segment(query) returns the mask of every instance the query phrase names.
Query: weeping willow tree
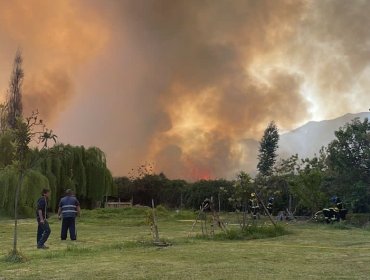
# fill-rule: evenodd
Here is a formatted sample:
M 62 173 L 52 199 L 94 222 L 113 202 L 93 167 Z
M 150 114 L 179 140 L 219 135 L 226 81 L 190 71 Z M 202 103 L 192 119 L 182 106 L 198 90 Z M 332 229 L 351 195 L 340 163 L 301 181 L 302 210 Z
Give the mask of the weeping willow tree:
M 48 178 L 43 175 L 37 170 L 29 170 L 26 174 L 22 183 L 20 193 L 21 191 L 20 201 L 19 199 L 20 211 L 29 216 L 34 215 L 38 198 L 40 197 L 40 187 L 50 189 L 52 194 L 55 191 L 50 187 Z
M 80 201 L 87 207 L 93 207 L 107 195 L 115 195 L 117 192 L 111 173 L 106 165 L 106 159 L 104 153 L 99 149 L 95 147 L 86 149 L 82 146 L 76 146 L 58 144 L 47 150 L 29 149 L 28 161 L 34 163 L 31 169 L 28 168 L 20 185 L 19 192 L 19 205 L 18 214 L 22 216 L 33 216 L 37 200 L 43 187 L 51 190 L 52 194 L 50 198 L 49 205 L 54 211 L 57 207 L 59 198 L 63 196 L 67 188 L 73 189 Z M 19 170 L 12 164 L 0 169 L 0 209 L 9 215 L 14 215 L 14 208 L 16 188 L 19 182 Z
M 117 194 L 111 173 L 106 165 L 106 158 L 104 153 L 99 148 L 93 147 L 86 149 L 82 146 L 75 146 L 59 144 L 48 150 L 41 151 L 35 150 L 35 156 L 41 159 L 37 168 L 48 179 L 50 187 L 54 194 L 51 199 L 51 206 L 55 209 L 58 198 L 64 195 L 66 189 L 73 189 L 82 204 L 86 207 L 93 207 L 107 195 L 112 195 Z
M 114 193 L 112 176 L 106 165 L 106 160 L 105 155 L 99 148 L 93 147 L 86 149 L 83 146 L 75 147 L 69 145 L 65 146 L 60 145 L 55 147 L 55 149 L 62 150 L 62 155 L 58 157 L 61 159 L 61 166 L 60 173 L 61 175 L 59 184 L 65 189 L 68 188 L 75 190 L 77 196 L 88 206 L 94 206 L 97 202 L 102 200 L 105 195 L 111 195 Z
M 10 214 L 14 215 L 14 211 L 15 187 L 17 184 L 17 179 L 18 179 L 17 175 L 17 170 L 12 166 L 8 166 L 6 167 L 0 171 L 0 208 L 8 214 Z
M 104 153 L 96 147 L 93 147 L 86 150 L 85 154 L 86 170 L 86 193 L 87 197 L 93 201 L 101 201 L 104 196 L 110 195 L 114 193 L 113 186 L 113 180 L 112 176 L 110 172 L 106 167 L 106 159 Z
M 28 170 L 25 174 L 23 180 L 20 185 L 19 195 L 19 199 L 18 203 L 19 205 L 18 214 L 22 216 L 33 216 L 35 212 L 37 199 L 39 198 L 40 194 L 40 188 L 50 188 L 48 178 L 36 170 Z M 12 166 L 8 166 L 0 171 L 0 208 L 4 210 L 7 213 L 13 215 L 15 210 L 14 206 L 15 198 L 15 191 L 16 187 L 19 183 L 19 177 L 18 170 Z
M 71 175 L 72 177 L 72 181 L 75 186 L 75 189 L 76 193 L 81 195 L 82 196 L 87 197 L 87 185 L 86 170 L 84 161 L 85 157 L 85 149 L 82 145 L 81 147 L 75 147 L 74 150 L 73 155 L 74 155 Z M 105 165 L 101 167 L 106 170 L 106 165 Z

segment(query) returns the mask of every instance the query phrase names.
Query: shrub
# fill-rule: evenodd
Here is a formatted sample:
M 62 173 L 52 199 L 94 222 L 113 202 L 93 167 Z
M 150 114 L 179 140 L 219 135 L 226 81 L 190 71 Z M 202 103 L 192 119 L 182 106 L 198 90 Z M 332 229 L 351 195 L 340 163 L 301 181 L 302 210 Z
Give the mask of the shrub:
M 17 250 L 12 250 L 5 256 L 5 260 L 6 262 L 17 263 L 21 263 L 27 261 L 27 259 L 26 257 L 21 251 Z
M 155 206 L 157 207 L 155 208 L 158 214 L 167 214 L 168 212 L 168 211 L 165 206 L 161 205 L 157 205 L 159 206 Z
M 231 229 L 225 232 L 219 233 L 215 235 L 215 239 L 226 240 L 246 240 L 257 239 L 272 238 L 284 235 L 290 233 L 281 225 L 275 225 L 277 226 L 268 225 L 258 226 L 254 225 L 250 225 L 243 229 Z

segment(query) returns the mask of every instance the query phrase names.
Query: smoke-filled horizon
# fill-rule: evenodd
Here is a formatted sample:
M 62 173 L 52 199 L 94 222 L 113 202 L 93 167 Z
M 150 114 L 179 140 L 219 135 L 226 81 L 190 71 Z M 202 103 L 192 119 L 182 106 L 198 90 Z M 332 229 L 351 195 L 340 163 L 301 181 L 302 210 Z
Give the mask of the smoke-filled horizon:
M 26 113 L 37 109 L 62 142 L 77 145 L 98 146 L 106 153 L 108 164 L 114 175 L 127 175 L 130 170 L 146 162 L 154 162 L 155 172 L 163 172 L 171 178 L 197 179 L 202 178 L 231 178 L 240 170 L 255 171 L 256 158 L 248 139 L 259 140 L 268 123 L 274 119 L 281 131 L 287 131 L 307 121 L 333 118 L 349 112 L 368 111 L 370 96 L 366 91 L 370 84 L 370 17 L 370 1 L 274 1 L 270 0 L 200 1 L 171 0 L 121 1 L 84 0 L 76 1 L 0 1 L 0 94 L 5 94 L 16 48 L 21 47 L 24 58 L 24 106 Z

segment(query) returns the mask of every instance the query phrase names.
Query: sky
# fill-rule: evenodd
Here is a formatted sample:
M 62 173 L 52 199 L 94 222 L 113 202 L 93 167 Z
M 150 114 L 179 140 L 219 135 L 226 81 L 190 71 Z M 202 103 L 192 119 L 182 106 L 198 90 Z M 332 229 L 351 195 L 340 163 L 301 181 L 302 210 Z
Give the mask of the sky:
M 53 129 L 61 143 L 98 147 L 106 153 L 108 165 L 114 176 L 123 176 L 144 163 L 152 163 L 156 172 L 162 172 L 170 178 L 196 179 L 219 178 L 233 178 L 239 170 L 255 171 L 249 139 L 259 140 L 270 121 L 275 121 L 281 132 L 289 131 L 309 121 L 335 118 L 344 114 L 369 111 L 370 95 L 367 91 L 370 86 L 370 0 L 321 0 L 313 1 L 285 0 L 90 0 L 0 0 L 0 101 L 5 99 L 14 57 L 18 48 L 22 51 L 24 61 L 23 106 L 26 115 L 37 109 L 49 128 Z

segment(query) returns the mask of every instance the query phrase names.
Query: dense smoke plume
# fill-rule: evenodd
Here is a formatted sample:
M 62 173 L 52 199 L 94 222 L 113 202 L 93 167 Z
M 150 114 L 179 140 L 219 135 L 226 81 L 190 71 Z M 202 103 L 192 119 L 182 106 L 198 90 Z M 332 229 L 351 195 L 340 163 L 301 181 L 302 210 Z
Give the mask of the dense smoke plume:
M 1 54 L 0 59 L 2 66 L 0 84 L 1 94 L 4 94 L 9 74 L 5 70 L 10 69 L 15 52 L 19 47 L 23 54 L 25 74 L 24 91 L 25 115 L 30 114 L 30 111 L 38 109 L 42 116 L 50 121 L 58 117 L 59 113 L 65 109 L 74 92 L 74 85 L 77 81 L 78 73 L 84 62 L 91 60 L 102 47 L 107 37 L 103 24 L 97 17 L 96 11 L 90 11 L 76 2 L 62 1 L 44 1 L 40 0 L 24 1 L 18 0 L 12 1 L 0 0 L 0 35 L 1 41 L 0 50 Z
M 63 142 L 98 146 L 107 153 L 108 162 L 115 175 L 125 175 L 131 169 L 146 161 L 154 162 L 156 172 L 162 171 L 170 177 L 191 179 L 223 177 L 232 178 L 239 170 L 254 171 L 256 163 L 256 148 L 249 139 L 259 139 L 268 123 L 273 119 L 284 132 L 310 119 L 335 117 L 349 111 L 365 111 L 370 101 L 365 89 L 369 86 L 370 37 L 368 12 L 370 5 L 368 1 L 246 1 L 197 1 L 173 0 L 123 1 L 30 1 L 9 2 L 0 0 L 0 20 L 8 23 L 0 27 L 1 41 L 6 40 L 5 46 L 0 46 L 8 55 L 0 55 L 0 63 L 11 60 L 10 51 L 20 45 L 24 51 L 25 64 L 25 108 L 39 108 L 50 119 L 54 118 L 59 137 Z M 3 76 L 8 73 L 0 71 L 0 89 L 4 85 Z

